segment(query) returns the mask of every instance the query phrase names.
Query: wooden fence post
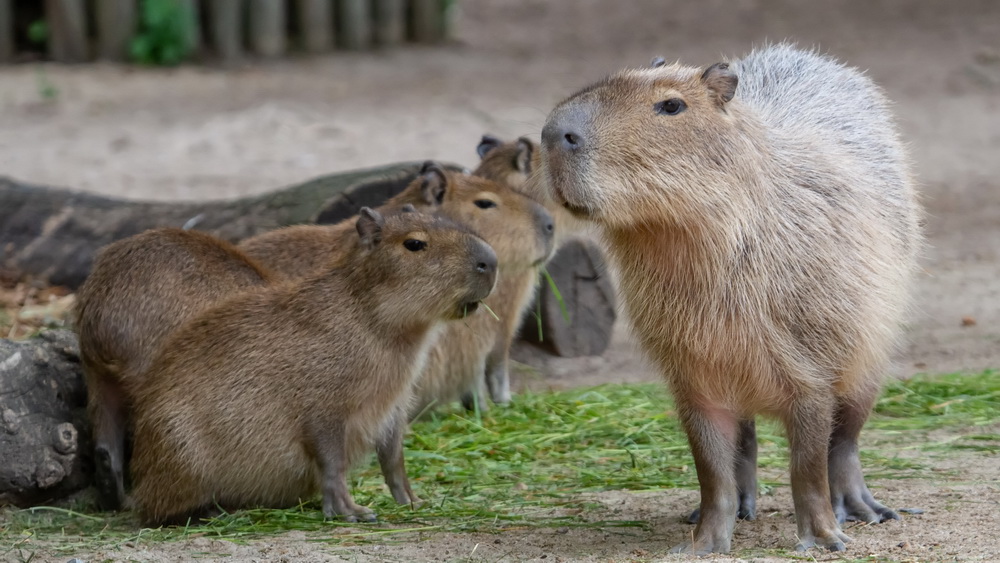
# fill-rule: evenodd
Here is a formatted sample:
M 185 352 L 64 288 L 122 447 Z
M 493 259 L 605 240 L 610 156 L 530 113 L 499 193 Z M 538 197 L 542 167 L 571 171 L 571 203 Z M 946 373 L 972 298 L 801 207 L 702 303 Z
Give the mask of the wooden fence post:
M 364 50 L 370 46 L 372 37 L 371 20 L 372 11 L 368 0 L 339 0 L 339 9 L 338 20 L 340 24 L 339 34 L 344 48 L 350 50 Z
M 62 62 L 81 62 L 87 59 L 86 13 L 84 0 L 46 0 L 45 4 L 49 35 L 48 41 L 49 47 L 49 52 L 53 59 Z
M 334 35 L 333 0 L 297 0 L 297 14 L 301 39 L 301 45 L 304 50 L 311 53 L 320 53 L 332 50 Z
M 415 41 L 423 43 L 432 43 L 438 41 L 440 37 L 443 23 L 441 9 L 441 4 L 439 0 L 412 0 L 412 15 L 413 37 Z
M 217 56 L 225 62 L 232 62 L 239 59 L 242 55 L 243 5 L 243 0 L 211 0 L 208 4 L 210 9 L 209 14 L 212 44 Z
M 14 35 L 15 33 L 12 0 L 0 0 L 0 63 L 8 62 L 12 60 L 14 55 Z
M 255 53 L 264 57 L 274 57 L 281 56 L 286 51 L 286 17 L 285 4 L 283 0 L 249 0 L 249 26 L 248 30 L 249 42 Z
M 389 47 L 398 45 L 405 40 L 405 5 L 404 0 L 375 0 L 375 24 L 374 28 L 376 44 Z
M 97 0 L 95 8 L 96 25 L 98 38 L 97 56 L 102 59 L 114 61 L 123 61 L 129 58 L 130 43 L 136 32 L 137 23 L 136 0 Z
M 186 24 L 187 36 L 186 47 L 188 56 L 193 56 L 199 53 L 202 47 L 201 34 L 201 21 L 198 0 L 177 0 L 179 3 L 184 15 L 187 20 Z M 210 4 L 215 0 L 209 0 Z

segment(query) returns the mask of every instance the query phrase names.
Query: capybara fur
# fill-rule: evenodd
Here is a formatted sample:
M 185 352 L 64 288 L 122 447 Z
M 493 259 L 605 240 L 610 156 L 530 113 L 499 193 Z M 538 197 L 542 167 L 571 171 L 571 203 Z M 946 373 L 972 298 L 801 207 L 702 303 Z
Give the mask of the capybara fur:
M 272 279 L 268 272 L 229 243 L 208 234 L 171 228 L 161 228 L 147 231 L 110 244 L 97 254 L 90 274 L 77 293 L 76 328 L 79 338 L 81 361 L 88 389 L 88 410 L 94 434 L 98 492 L 101 505 L 108 509 L 119 509 L 125 500 L 124 473 L 130 404 L 155 351 L 168 334 L 203 309 L 235 293 L 270 283 Z
M 773 415 L 785 424 L 791 452 L 790 474 L 800 550 L 816 545 L 841 551 L 849 539 L 839 527 L 846 519 L 874 523 L 899 517 L 874 499 L 862 476 L 857 439 L 879 391 L 908 306 L 908 295 L 921 244 L 921 213 L 905 155 L 881 90 L 861 73 L 826 56 L 782 44 L 758 49 L 744 58 L 700 68 L 655 61 L 651 68 L 625 70 L 590 86 L 558 105 L 547 118 L 542 137 L 544 175 L 555 198 L 576 215 L 597 222 L 619 276 L 620 291 L 643 349 L 660 368 L 676 400 L 678 413 L 692 448 L 701 489 L 700 513 L 691 539 L 676 550 L 695 553 L 728 552 L 737 515 L 753 518 L 756 489 L 755 414 Z
M 487 134 L 481 138 L 477 151 L 481 159 L 473 175 L 489 179 L 507 186 L 540 202 L 553 217 L 555 226 L 555 248 L 559 249 L 567 241 L 579 236 L 588 237 L 592 229 L 590 222 L 577 218 L 552 198 L 546 187 L 544 178 L 538 172 L 540 168 L 541 154 L 534 142 L 527 137 L 521 137 L 513 141 L 504 141 L 494 136 Z
M 338 263 L 297 283 L 279 284 L 234 296 L 206 310 L 171 334 L 151 363 L 135 401 L 136 441 L 132 465 L 134 498 L 141 521 L 148 525 L 178 522 L 212 507 L 291 506 L 321 490 L 324 515 L 350 520 L 375 518 L 371 510 L 353 502 L 346 479 L 349 468 L 388 430 L 426 358 L 428 342 L 443 321 L 474 314 L 477 304 L 489 294 L 496 282 L 496 255 L 484 241 L 451 221 L 419 213 L 403 213 L 387 218 L 364 207 L 356 223 L 357 236 Z
M 493 402 L 504 403 L 510 400 L 509 350 L 524 310 L 532 299 L 539 267 L 552 254 L 554 227 L 552 219 L 540 204 L 508 187 L 485 179 L 447 170 L 430 160 L 424 165 L 419 176 L 402 192 L 390 200 L 384 207 L 398 210 L 408 206 L 447 217 L 471 228 L 492 246 L 498 255 L 500 270 L 496 289 L 484 302 L 500 320 L 487 313 L 446 325 L 438 341 L 431 349 L 426 368 L 418 383 L 412 410 L 414 416 L 429 406 L 461 398 L 467 407 L 480 398 L 482 388 L 487 387 Z M 310 255 L 324 244 L 337 244 L 343 236 L 345 221 L 335 225 L 290 227 L 262 234 L 241 243 L 240 248 L 271 269 L 293 278 L 306 276 L 314 271 L 315 258 Z

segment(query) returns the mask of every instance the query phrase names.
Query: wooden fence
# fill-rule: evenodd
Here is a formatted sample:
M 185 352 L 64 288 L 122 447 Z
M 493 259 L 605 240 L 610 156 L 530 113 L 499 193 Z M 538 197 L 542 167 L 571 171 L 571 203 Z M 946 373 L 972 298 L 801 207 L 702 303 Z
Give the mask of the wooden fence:
M 457 0 L 0 0 L 0 63 L 40 57 L 62 62 L 83 62 L 97 59 L 119 61 L 137 59 L 137 39 L 154 46 L 164 44 L 177 59 L 214 58 L 224 62 L 238 60 L 248 54 L 266 58 L 280 57 L 290 52 L 322 53 L 337 49 L 362 50 L 378 47 L 393 47 L 407 42 L 430 43 L 441 41 L 452 33 Z M 183 37 L 169 44 L 171 28 Z M 169 22 L 164 10 L 181 22 Z

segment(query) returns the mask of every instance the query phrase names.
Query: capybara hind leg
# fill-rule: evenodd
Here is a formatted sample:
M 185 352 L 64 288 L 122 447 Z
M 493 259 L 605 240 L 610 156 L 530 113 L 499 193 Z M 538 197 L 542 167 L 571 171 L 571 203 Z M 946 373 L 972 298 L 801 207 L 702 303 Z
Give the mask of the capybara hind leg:
M 351 496 L 347 481 L 347 474 L 349 469 L 348 454 L 346 449 L 344 428 L 331 429 L 319 435 L 316 440 L 315 448 L 321 470 L 321 478 L 322 504 L 324 516 L 330 518 L 337 516 L 348 522 L 367 521 L 376 521 L 376 516 L 371 509 L 356 504 Z
M 805 550 L 815 546 L 825 547 L 833 551 L 842 551 L 851 539 L 841 531 L 832 510 L 830 502 L 827 469 L 828 440 L 832 426 L 833 410 L 832 402 L 819 400 L 815 401 L 797 401 L 786 415 L 785 424 L 790 446 L 790 465 L 791 483 L 798 537 L 797 550 Z
M 100 507 L 105 510 L 119 510 L 125 502 L 124 473 L 127 409 L 124 393 L 120 386 L 104 377 L 88 377 L 88 383 L 90 415 L 94 433 L 95 481 Z
M 756 513 L 756 504 L 757 482 L 756 478 L 757 462 L 757 441 L 755 421 L 751 419 L 742 421 L 739 425 L 739 434 L 735 464 L 735 478 L 737 487 L 738 499 L 737 518 L 745 520 L 754 520 Z M 688 523 L 695 524 L 699 521 L 700 509 L 696 508 L 688 518 Z
M 412 491 L 405 468 L 403 449 L 403 437 L 406 426 L 404 413 L 400 412 L 395 415 L 391 424 L 380 438 L 376 445 L 377 456 L 386 483 L 396 503 L 416 505 L 422 501 Z
M 859 458 L 858 437 L 877 396 L 877 389 L 872 389 L 863 396 L 850 401 L 840 400 L 836 411 L 833 430 L 831 436 L 828 462 L 830 492 L 833 510 L 838 522 L 842 524 L 846 521 L 861 521 L 869 523 L 877 523 L 899 518 L 897 513 L 876 501 L 865 483 Z
M 700 555 L 716 552 L 725 553 L 729 552 L 737 509 L 737 490 L 734 471 L 736 443 L 739 430 L 737 419 L 729 413 L 718 409 L 706 409 L 686 404 L 678 397 L 678 408 L 692 451 L 699 481 L 701 496 L 698 522 L 694 532 L 692 541 L 673 547 L 672 552 Z

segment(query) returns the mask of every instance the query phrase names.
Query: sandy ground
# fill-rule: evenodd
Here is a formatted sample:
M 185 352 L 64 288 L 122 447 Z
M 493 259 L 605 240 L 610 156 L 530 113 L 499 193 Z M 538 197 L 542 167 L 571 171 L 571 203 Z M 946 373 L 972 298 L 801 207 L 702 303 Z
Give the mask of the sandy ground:
M 815 46 L 867 71 L 892 97 L 926 202 L 928 245 L 906 347 L 899 356 L 897 373 L 976 371 L 1000 366 L 1000 3 L 993 1 L 838 0 L 820 3 L 788 0 L 632 0 L 477 0 L 463 2 L 461 37 L 456 44 L 441 47 L 252 64 L 233 69 L 187 67 L 173 70 L 141 70 L 112 66 L 25 66 L 0 69 L 0 173 L 22 180 L 126 197 L 164 200 L 222 198 L 261 192 L 321 174 L 399 160 L 435 158 L 473 165 L 477 140 L 484 131 L 504 136 L 537 135 L 548 109 L 578 88 L 620 67 L 644 65 L 655 55 L 705 65 L 765 41 L 788 39 Z M 997 484 L 1000 469 L 995 459 L 969 479 L 908 482 L 904 488 L 881 482 L 897 505 L 911 503 L 942 510 L 876 528 L 858 530 L 849 556 L 862 558 L 870 552 L 908 560 L 1000 559 L 990 535 L 1000 529 Z M 650 521 L 655 532 L 604 539 L 543 531 L 511 532 L 500 538 L 434 536 L 428 541 L 355 550 L 349 558 L 450 559 L 471 556 L 489 560 L 551 557 L 570 561 L 588 553 L 595 560 L 657 557 L 686 530 L 675 518 L 695 498 L 692 492 L 650 495 L 606 494 L 609 504 L 624 500 L 623 513 Z M 655 378 L 638 356 L 623 323 L 604 357 L 552 360 L 521 351 L 546 374 L 534 384 L 561 386 Z M 777 515 L 739 529 L 737 545 L 787 545 L 789 496 L 779 490 L 768 504 Z M 320 558 L 325 553 L 290 537 L 248 548 L 240 557 Z M 45 85 L 57 92 L 53 100 L 41 99 Z M 886 550 L 902 542 L 919 551 Z M 777 532 L 768 532 L 772 521 L 782 522 Z

